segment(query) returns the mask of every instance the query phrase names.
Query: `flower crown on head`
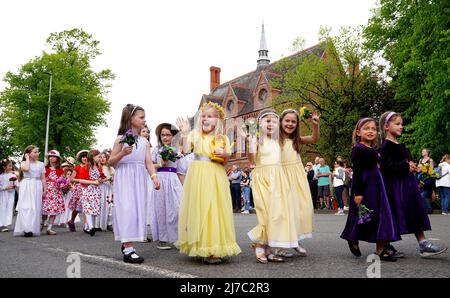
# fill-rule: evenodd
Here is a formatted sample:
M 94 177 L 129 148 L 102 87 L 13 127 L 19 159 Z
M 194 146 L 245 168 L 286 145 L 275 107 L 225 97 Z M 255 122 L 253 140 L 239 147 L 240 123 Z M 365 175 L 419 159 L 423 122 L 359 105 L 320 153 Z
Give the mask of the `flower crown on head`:
M 202 105 L 202 110 L 207 107 L 215 107 L 219 114 L 219 117 L 222 121 L 225 117 L 225 114 L 224 109 L 218 104 L 210 101 Z

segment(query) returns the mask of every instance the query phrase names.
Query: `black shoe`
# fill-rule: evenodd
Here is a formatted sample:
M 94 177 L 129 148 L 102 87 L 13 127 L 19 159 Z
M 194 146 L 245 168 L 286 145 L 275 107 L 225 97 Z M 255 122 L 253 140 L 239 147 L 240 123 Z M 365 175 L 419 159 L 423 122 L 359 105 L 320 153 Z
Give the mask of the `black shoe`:
M 33 233 L 31 232 L 24 232 L 24 237 L 33 237 Z
M 91 237 L 95 235 L 96 231 L 96 228 L 91 228 L 89 232 L 89 233 Z
M 128 263 L 137 264 L 141 264 L 144 260 L 144 259 L 136 254 L 136 252 L 132 251 L 134 252 L 132 252 L 128 254 L 124 254 L 123 258 L 124 262 Z
M 380 257 L 380 260 L 384 261 L 395 262 L 397 261 L 397 257 L 396 259 L 391 252 L 385 249 L 379 254 L 380 255 L 376 254 Z
M 123 243 L 121 246 L 121 251 L 123 255 L 125 254 L 124 251 L 125 247 Z
M 100 228 L 95 228 L 96 232 L 101 232 L 104 231 Z
M 83 227 L 83 232 L 89 234 L 90 234 L 90 230 L 88 230 L 84 228 Z
M 384 247 L 384 249 L 390 253 L 394 258 L 404 258 L 404 253 L 402 252 L 397 251 L 390 243 L 387 243 Z
M 112 225 L 108 225 L 107 228 L 107 230 L 113 232 L 113 226 Z
M 351 241 L 347 240 L 349 248 L 353 255 L 357 257 L 361 257 L 361 255 L 362 255 L 357 241 Z

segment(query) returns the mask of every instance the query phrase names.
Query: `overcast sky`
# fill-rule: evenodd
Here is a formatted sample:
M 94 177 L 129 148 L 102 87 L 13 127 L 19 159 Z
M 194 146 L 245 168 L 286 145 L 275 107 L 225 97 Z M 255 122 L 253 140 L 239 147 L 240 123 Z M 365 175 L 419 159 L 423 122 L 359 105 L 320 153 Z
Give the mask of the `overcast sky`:
M 256 69 L 262 21 L 264 19 L 267 44 L 271 63 L 291 53 L 289 49 L 296 37 L 300 36 L 306 39 L 306 48 L 318 43 L 318 30 L 320 26 L 329 26 L 336 30 L 341 26 L 365 25 L 371 14 L 370 9 L 376 5 L 376 0 L 275 0 L 270 1 L 238 0 L 217 1 L 213 0 L 185 0 L 159 1 L 129 0 L 125 1 L 105 0 L 0 0 L 0 26 L 2 44 L 0 48 L 0 75 L 2 80 L 7 71 L 17 72 L 20 66 L 46 50 L 45 41 L 50 33 L 75 28 L 82 28 L 100 42 L 99 46 L 103 54 L 94 61 L 95 70 L 109 68 L 117 75 L 107 99 L 111 102 L 111 111 L 107 118 L 107 126 L 97 128 L 97 149 L 111 148 L 115 138 L 122 108 L 128 103 L 141 105 L 146 111 L 146 116 L 154 142 L 154 128 L 161 122 L 174 122 L 178 116 L 191 116 L 195 113 L 202 95 L 209 93 L 209 66 L 221 67 L 221 83 Z M 5 89 L 3 80 L 0 84 L 0 90 Z

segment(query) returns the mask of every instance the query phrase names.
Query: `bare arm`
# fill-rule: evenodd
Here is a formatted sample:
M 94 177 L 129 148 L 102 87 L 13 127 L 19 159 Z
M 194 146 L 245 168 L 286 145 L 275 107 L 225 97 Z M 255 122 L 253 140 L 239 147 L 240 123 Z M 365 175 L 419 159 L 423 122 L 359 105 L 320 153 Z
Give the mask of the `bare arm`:
M 47 187 L 45 175 L 45 171 L 43 174 L 42 172 L 40 179 L 42 183 L 43 189 L 43 193 L 46 193 L 47 191 Z
M 109 163 L 112 167 L 116 167 L 117 163 L 125 156 L 131 153 L 133 149 L 134 148 L 130 147 L 123 148 L 123 144 L 119 143 L 121 138 L 119 137 L 118 136 L 114 144 L 109 161 Z
M 78 182 L 77 180 L 79 179 L 75 179 L 75 178 L 77 174 L 76 170 L 74 169 L 72 172 L 71 176 L 70 177 L 70 181 L 73 182 Z
M 312 135 L 300 137 L 302 145 L 303 144 L 311 144 L 315 143 L 319 140 L 320 136 L 320 126 L 319 128 L 320 119 L 316 112 L 315 112 L 310 120 L 311 124 L 312 122 L 313 130 Z
M 188 135 L 190 131 L 190 126 L 189 121 L 182 118 L 178 118 L 176 122 L 177 122 L 177 126 L 178 126 L 181 132 L 181 141 L 182 143 L 181 150 L 183 154 L 186 154 L 191 152 L 191 143 L 192 142 L 188 141 Z
M 21 169 L 24 173 L 25 172 L 29 171 L 30 167 L 30 163 L 29 156 L 30 155 L 26 154 L 25 155 L 26 160 L 21 162 Z
M 151 159 L 150 149 L 150 145 L 148 142 L 147 144 L 145 160 L 147 172 L 148 172 L 150 176 L 153 183 L 155 189 L 159 189 L 160 187 L 160 183 L 157 177 L 155 168 L 153 163 Z
M 96 180 L 92 180 L 78 179 L 74 179 L 74 182 L 83 183 L 81 184 L 95 185 L 99 185 L 100 183 L 100 182 Z

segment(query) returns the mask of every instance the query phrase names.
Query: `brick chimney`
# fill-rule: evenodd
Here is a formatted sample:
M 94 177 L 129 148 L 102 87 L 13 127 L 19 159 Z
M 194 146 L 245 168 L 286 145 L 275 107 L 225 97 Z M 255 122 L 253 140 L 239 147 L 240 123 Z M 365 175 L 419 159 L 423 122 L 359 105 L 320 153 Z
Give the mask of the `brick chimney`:
M 210 92 L 212 93 L 214 89 L 218 87 L 220 84 L 220 74 L 221 70 L 219 67 L 211 66 L 210 69 Z

